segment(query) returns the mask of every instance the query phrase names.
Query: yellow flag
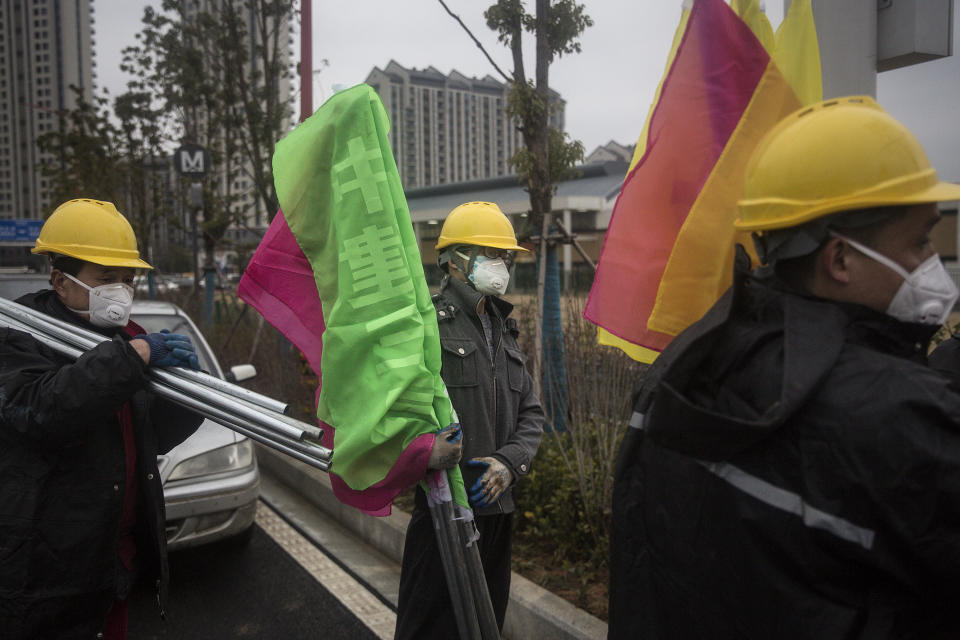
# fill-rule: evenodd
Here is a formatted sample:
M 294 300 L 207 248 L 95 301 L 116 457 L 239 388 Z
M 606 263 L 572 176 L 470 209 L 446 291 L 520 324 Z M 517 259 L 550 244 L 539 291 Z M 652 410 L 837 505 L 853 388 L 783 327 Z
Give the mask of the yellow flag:
M 734 11 L 750 28 L 754 34 L 763 45 L 767 52 L 773 54 L 775 47 L 775 36 L 771 25 L 764 11 L 760 8 L 758 0 L 731 0 L 731 7 Z
M 776 33 L 776 44 L 773 56 L 775 63 L 804 106 L 822 101 L 822 84 L 821 67 L 817 37 L 812 8 L 810 0 L 792 0 L 787 14 Z
M 599 327 L 598 328 L 598 343 L 602 345 L 611 346 L 618 348 L 631 358 L 636 361 L 647 364 L 651 364 L 659 355 L 658 351 L 652 350 L 630 342 L 616 336 Z

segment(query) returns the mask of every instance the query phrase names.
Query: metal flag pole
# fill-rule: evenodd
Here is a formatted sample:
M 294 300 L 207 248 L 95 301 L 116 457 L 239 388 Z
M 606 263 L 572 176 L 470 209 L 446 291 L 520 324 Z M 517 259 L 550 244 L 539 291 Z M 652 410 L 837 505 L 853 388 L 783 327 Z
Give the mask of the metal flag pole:
M 68 343 L 82 349 L 89 349 L 93 344 L 110 340 L 107 337 L 74 324 L 68 323 L 2 297 L 0 297 L 0 312 L 19 320 L 29 326 L 46 333 L 52 333 L 53 328 L 61 330 L 55 334 Z M 282 415 L 286 415 L 290 412 L 288 404 L 239 386 L 202 372 L 179 368 L 172 368 L 164 370 L 172 375 L 209 387 Z
M 499 630 L 478 548 L 477 541 L 479 537 L 475 522 L 471 520 L 457 519 L 459 538 L 463 547 L 466 561 L 466 573 L 470 581 L 473 600 L 476 610 L 479 624 L 484 640 L 499 639 Z
M 479 536 L 474 523 L 469 517 L 457 517 L 458 507 L 453 501 L 445 471 L 435 471 L 427 477 L 427 501 L 433 523 L 450 597 L 461 638 L 468 640 L 499 640 L 500 636 L 476 542 Z
M 469 582 L 463 575 L 464 560 L 459 538 L 455 528 L 453 503 L 447 479 L 446 471 L 439 470 L 427 475 L 427 502 L 432 521 L 454 615 L 461 640 L 483 640 L 480 630 Z
M 317 444 L 322 432 L 317 426 L 304 423 L 272 410 L 271 406 L 286 408 L 282 403 L 231 384 L 204 373 L 175 368 L 167 369 L 150 368 L 147 373 L 149 378 L 148 388 L 160 396 L 189 409 L 224 426 L 324 471 L 328 470 L 332 454 L 331 450 Z M 68 324 L 0 297 L 0 325 L 28 333 L 39 342 L 70 358 L 76 359 L 108 338 L 78 326 Z
M 447 515 L 439 504 L 431 504 L 429 509 L 434 528 L 452 607 L 460 638 L 464 640 L 481 640 L 478 624 L 471 600 L 472 595 L 463 591 L 468 587 L 459 574 L 452 552 L 457 541 L 451 540 L 445 522 Z
M 173 368 L 165 369 L 150 368 L 148 376 L 188 395 L 212 402 L 228 412 L 253 421 L 268 429 L 299 440 L 319 440 L 322 434 L 319 427 L 295 420 L 264 405 L 285 407 L 282 403 L 231 384 L 203 372 Z M 59 341 L 85 351 L 110 339 L 93 331 L 52 318 L 47 315 L 0 297 L 0 314 L 16 320 L 29 327 L 30 332 L 41 332 Z

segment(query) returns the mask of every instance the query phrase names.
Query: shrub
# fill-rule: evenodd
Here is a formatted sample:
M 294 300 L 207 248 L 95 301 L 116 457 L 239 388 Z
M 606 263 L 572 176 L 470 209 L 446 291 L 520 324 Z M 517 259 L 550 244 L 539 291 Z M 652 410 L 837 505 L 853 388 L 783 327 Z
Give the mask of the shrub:
M 578 481 L 571 474 L 559 450 L 566 438 L 562 435 L 557 438 L 548 438 L 541 446 L 530 474 L 515 486 L 515 495 L 519 510 L 515 518 L 515 531 L 520 540 L 548 548 L 554 561 L 576 563 L 606 563 L 607 551 L 605 541 L 597 539 L 588 523 L 589 519 L 596 519 L 598 514 L 588 517 Z
M 518 484 L 520 516 L 517 526 L 518 535 L 554 541 L 559 557 L 577 558 L 605 565 L 607 560 L 614 467 L 619 444 L 629 417 L 631 393 L 643 377 L 647 367 L 634 361 L 617 349 L 597 344 L 596 327 L 581 317 L 585 300 L 581 297 L 566 297 L 564 301 L 564 354 L 568 387 L 568 413 L 564 432 L 547 429 L 529 478 Z M 535 300 L 528 300 L 520 305 L 524 342 L 523 346 L 531 357 Z

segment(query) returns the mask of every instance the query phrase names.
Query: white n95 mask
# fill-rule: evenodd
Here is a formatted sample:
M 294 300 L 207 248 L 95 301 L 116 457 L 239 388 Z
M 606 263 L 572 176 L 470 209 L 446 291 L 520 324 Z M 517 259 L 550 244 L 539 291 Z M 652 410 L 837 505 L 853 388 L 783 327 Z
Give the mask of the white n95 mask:
M 502 295 L 506 291 L 510 276 L 505 261 L 501 258 L 488 258 L 482 255 L 476 257 L 472 271 L 469 278 L 479 292 L 488 295 Z
M 510 278 L 509 269 L 506 262 L 503 258 L 486 256 L 481 253 L 474 258 L 473 267 L 467 278 L 477 291 L 486 295 L 502 295 L 506 290 Z M 457 250 L 457 254 L 469 265 L 470 257 Z
M 924 261 L 913 272 L 908 272 L 900 265 L 891 259 L 861 244 L 842 235 L 832 232 L 832 235 L 845 241 L 867 256 L 893 270 L 904 279 L 886 311 L 887 315 L 906 322 L 914 322 L 935 325 L 941 325 L 945 322 L 958 298 L 958 290 L 952 279 L 945 269 L 938 255 L 934 254 Z
M 98 286 L 92 288 L 70 274 L 64 273 L 64 275 L 89 291 L 89 305 L 88 310 L 69 309 L 76 313 L 88 313 L 90 324 L 104 328 L 125 326 L 128 322 L 134 295 L 134 288 L 124 283 L 115 283 Z

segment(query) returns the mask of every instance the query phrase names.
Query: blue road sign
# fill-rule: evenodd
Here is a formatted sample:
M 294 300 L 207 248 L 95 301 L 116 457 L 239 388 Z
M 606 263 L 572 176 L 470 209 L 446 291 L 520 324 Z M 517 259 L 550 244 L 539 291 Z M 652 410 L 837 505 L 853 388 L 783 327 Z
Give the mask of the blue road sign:
M 0 244 L 33 245 L 40 232 L 44 222 L 43 220 L 35 219 L 17 219 L 13 220 L 0 220 Z

